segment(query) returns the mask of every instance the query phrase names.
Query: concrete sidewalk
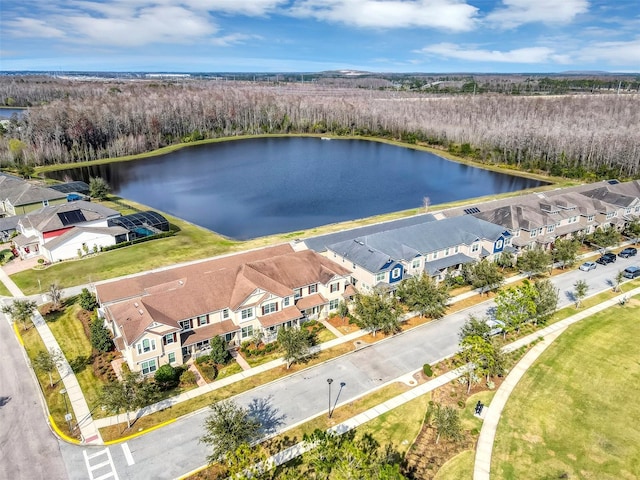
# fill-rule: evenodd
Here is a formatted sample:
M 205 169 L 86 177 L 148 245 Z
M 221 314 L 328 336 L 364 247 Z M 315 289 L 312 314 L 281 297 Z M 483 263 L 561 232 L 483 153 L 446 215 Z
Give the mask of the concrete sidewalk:
M 63 360 L 58 367 L 58 371 L 64 385 L 75 421 L 72 421 L 72 426 L 75 422 L 75 428 L 79 428 L 83 443 L 92 444 L 103 444 L 102 439 L 98 430 L 93 421 L 92 415 L 76 377 L 71 368 L 67 360 L 62 356 Z M 40 313 L 36 311 L 33 317 L 33 322 L 44 343 L 46 348 L 50 351 L 61 352 L 59 345 L 53 334 Z M 1 267 L 0 270 L 0 279 L 15 298 L 24 298 L 23 293 L 4 271 Z
M 582 311 L 568 318 L 553 324 L 514 342 L 505 347 L 504 351 L 512 351 L 532 342 L 536 338 L 543 338 L 543 341 L 535 345 L 515 366 L 501 385 L 488 408 L 477 443 L 474 470 L 474 480 L 489 480 L 493 445 L 500 417 L 509 397 L 522 377 L 549 345 L 571 325 L 606 309 L 619 304 L 623 300 L 640 294 L 640 287 L 630 291 Z

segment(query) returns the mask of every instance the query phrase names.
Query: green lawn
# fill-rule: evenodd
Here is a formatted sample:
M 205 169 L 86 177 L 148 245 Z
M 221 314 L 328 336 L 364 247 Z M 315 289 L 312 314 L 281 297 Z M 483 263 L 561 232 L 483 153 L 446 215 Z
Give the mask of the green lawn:
M 48 325 L 57 341 L 67 360 L 71 363 L 79 357 L 90 358 L 92 354 L 92 347 L 87 337 L 84 332 L 82 324 L 76 315 L 80 308 L 79 304 L 73 306 L 53 315 L 48 315 L 46 319 Z M 90 364 L 75 374 L 80 386 L 90 408 L 96 407 L 98 403 L 98 396 L 102 386 L 104 383 L 94 375 L 92 367 Z
M 492 462 L 492 479 L 594 479 L 601 480 L 636 479 L 640 477 L 640 404 L 637 398 L 637 387 L 640 380 L 640 350 L 637 339 L 640 335 L 640 301 L 636 298 L 624 307 L 616 306 L 576 324 L 556 340 L 525 375 L 516 388 L 508 402 L 499 424 Z
M 465 450 L 452 458 L 441 467 L 435 476 L 435 480 L 472 480 L 475 457 L 475 450 Z

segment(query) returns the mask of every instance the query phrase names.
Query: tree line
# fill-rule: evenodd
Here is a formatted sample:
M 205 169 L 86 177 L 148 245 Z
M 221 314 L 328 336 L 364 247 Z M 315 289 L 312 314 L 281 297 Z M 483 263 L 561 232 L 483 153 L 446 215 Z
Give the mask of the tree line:
M 579 178 L 635 177 L 640 175 L 640 95 L 589 95 L 529 97 L 490 94 L 449 96 L 425 93 L 338 87 L 316 83 L 266 84 L 247 82 L 218 82 L 211 80 L 152 81 L 81 81 L 0 77 L 0 98 L 16 98 L 40 107 L 30 109 L 28 115 L 12 118 L 0 131 L 1 167 L 27 163 L 35 166 L 60 163 L 69 163 L 137 154 L 178 143 L 249 134 L 278 134 L 301 133 L 377 137 L 445 149 L 482 163 L 508 165 L 521 169 Z

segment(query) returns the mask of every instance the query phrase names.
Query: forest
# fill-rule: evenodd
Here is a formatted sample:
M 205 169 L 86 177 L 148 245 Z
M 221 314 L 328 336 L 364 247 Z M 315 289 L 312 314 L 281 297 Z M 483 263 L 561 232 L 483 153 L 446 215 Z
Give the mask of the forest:
M 325 82 L 260 82 L 189 78 L 173 79 L 68 79 L 45 76 L 0 76 L 0 104 L 31 107 L 26 115 L 3 122 L 0 132 L 0 166 L 4 168 L 23 165 L 37 166 L 118 157 L 146 152 L 165 146 L 214 138 L 260 134 L 323 134 L 341 136 L 376 137 L 430 146 L 482 163 L 508 166 L 522 170 L 583 179 L 640 177 L 640 94 L 627 91 L 550 95 L 512 95 L 476 92 L 455 94 L 408 90 L 357 87 Z

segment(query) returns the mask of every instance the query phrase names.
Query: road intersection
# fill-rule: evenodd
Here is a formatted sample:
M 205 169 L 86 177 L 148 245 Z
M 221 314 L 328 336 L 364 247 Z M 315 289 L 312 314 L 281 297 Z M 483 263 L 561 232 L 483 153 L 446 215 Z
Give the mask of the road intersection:
M 456 352 L 458 345 L 458 331 L 470 314 L 485 315 L 492 306 L 492 302 L 484 302 L 464 311 L 452 314 L 332 360 L 244 393 L 234 398 L 237 403 L 280 417 L 283 422 L 277 428 L 285 429 L 327 412 L 327 378 L 333 378 L 336 385 L 345 385 L 334 389 L 337 404 L 347 403 L 386 384 L 394 382 L 420 369 L 424 363 L 433 363 Z M 60 449 L 70 479 L 99 478 L 92 475 L 91 464 L 86 459 L 99 459 L 101 454 L 109 460 L 114 474 L 111 478 L 129 479 L 150 478 L 175 478 L 202 465 L 208 451 L 198 440 L 203 434 L 202 426 L 209 411 L 204 409 L 181 418 L 162 428 L 128 440 L 125 444 L 92 447 L 72 445 L 60 442 Z M 617 271 L 635 263 L 634 258 L 626 259 L 619 258 L 617 263 L 601 267 L 589 272 L 572 270 L 552 278 L 560 293 L 559 307 L 573 303 L 573 286 L 578 279 L 587 280 L 590 295 L 612 288 Z

